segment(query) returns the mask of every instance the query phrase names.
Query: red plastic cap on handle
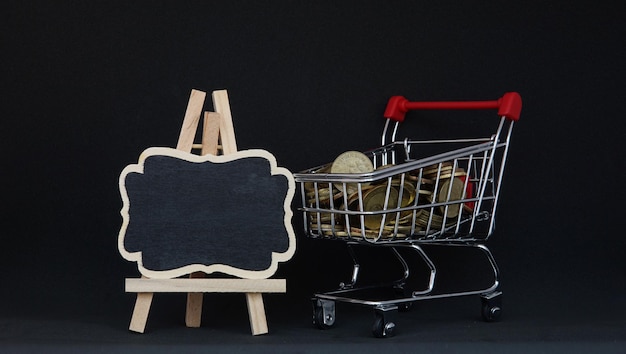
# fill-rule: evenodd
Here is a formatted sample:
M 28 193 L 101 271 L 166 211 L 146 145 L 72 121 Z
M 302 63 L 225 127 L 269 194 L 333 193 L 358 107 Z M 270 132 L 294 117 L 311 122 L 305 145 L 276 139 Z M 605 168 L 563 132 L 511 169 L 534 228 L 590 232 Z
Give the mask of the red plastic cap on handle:
M 504 94 L 502 98 L 499 99 L 499 106 L 498 115 L 507 117 L 509 119 L 516 121 L 518 121 L 521 113 L 522 103 L 521 96 L 516 92 L 509 92 Z
M 384 117 L 390 119 L 395 120 L 393 121 L 403 122 L 408 109 L 406 108 L 406 104 L 408 101 L 405 97 L 401 96 L 392 96 L 389 100 L 386 108 L 384 113 Z

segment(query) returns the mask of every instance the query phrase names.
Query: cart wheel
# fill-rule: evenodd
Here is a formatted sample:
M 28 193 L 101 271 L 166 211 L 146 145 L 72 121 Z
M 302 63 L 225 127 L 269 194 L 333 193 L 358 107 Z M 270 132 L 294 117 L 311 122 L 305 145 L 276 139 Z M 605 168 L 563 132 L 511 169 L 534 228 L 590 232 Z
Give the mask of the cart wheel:
M 482 310 L 481 312 L 483 320 L 487 322 L 494 322 L 499 321 L 502 315 L 502 301 L 501 297 L 502 293 L 499 292 L 494 294 L 486 295 L 481 296 L 482 306 Z
M 335 321 L 335 303 L 332 301 L 317 299 L 313 299 L 313 324 L 319 329 L 329 329 L 334 325 Z
M 484 321 L 489 322 L 493 322 L 497 321 L 501 318 L 501 314 L 502 310 L 500 306 L 492 306 L 487 304 L 483 304 L 482 309 L 482 316 Z
M 376 311 L 375 315 L 375 319 L 372 328 L 372 333 L 374 337 L 378 338 L 382 338 L 393 337 L 395 334 L 395 323 L 386 319 L 384 313 Z

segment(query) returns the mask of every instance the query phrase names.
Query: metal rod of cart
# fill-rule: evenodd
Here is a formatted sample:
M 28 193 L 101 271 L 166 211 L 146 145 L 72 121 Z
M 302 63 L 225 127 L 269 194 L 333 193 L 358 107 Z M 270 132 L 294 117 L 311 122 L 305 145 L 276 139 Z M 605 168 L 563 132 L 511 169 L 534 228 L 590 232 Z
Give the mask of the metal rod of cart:
M 371 332 L 377 337 L 388 337 L 394 335 L 395 323 L 393 319 L 397 311 L 407 310 L 414 301 L 472 295 L 480 295 L 482 302 L 482 316 L 485 321 L 496 321 L 501 317 L 501 294 L 499 290 L 499 269 L 491 252 L 485 244 L 494 231 L 497 203 L 514 122 L 519 119 L 522 104 L 520 94 L 508 91 L 499 99 L 491 101 L 458 101 L 412 102 L 401 96 L 392 96 L 384 113 L 386 120 L 379 149 L 350 153 L 366 156 L 372 168 L 364 172 L 337 173 L 329 163 L 293 174 L 300 189 L 306 237 L 324 240 L 345 240 L 353 265 L 351 280 L 340 284 L 338 289 L 313 295 L 313 322 L 319 329 L 331 328 L 335 322 L 335 302 L 343 302 L 369 306 L 374 309 L 375 317 Z M 396 139 L 398 128 L 408 112 L 415 110 L 496 110 L 499 118 L 495 133 L 489 137 L 422 140 Z M 432 246 L 473 248 L 485 256 L 493 273 L 493 282 L 486 287 L 442 293 L 435 291 L 437 280 L 437 267 L 425 249 Z M 361 245 L 389 248 L 404 270 L 402 277 L 390 284 L 359 286 L 360 264 L 353 249 Z M 403 255 L 406 251 L 418 255 L 430 272 L 426 284 L 420 289 L 406 289 L 406 281 L 411 273 L 411 268 Z M 382 286 L 394 289 L 394 296 L 382 299 L 360 296 L 363 289 Z

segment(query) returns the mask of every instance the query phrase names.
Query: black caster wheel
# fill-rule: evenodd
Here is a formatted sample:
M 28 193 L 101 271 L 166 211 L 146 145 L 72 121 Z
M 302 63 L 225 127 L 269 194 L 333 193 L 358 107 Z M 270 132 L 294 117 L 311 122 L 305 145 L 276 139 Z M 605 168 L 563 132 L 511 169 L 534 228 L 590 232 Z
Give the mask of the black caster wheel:
M 319 329 L 329 329 L 334 325 L 335 321 L 335 304 L 333 301 L 317 299 L 313 299 L 313 324 Z
M 502 315 L 502 298 L 501 300 L 502 292 L 486 295 L 481 296 L 482 306 L 481 314 L 484 321 L 487 322 L 495 322 L 500 320 Z
M 396 327 L 395 323 L 389 320 L 388 315 L 381 311 L 376 311 L 375 315 L 375 319 L 372 328 L 372 333 L 374 337 L 379 338 L 384 338 L 393 337 L 395 334 L 395 327 Z
M 482 317 L 484 321 L 489 322 L 495 322 L 500 320 L 501 316 L 502 310 L 500 306 L 494 306 L 486 304 L 482 304 Z

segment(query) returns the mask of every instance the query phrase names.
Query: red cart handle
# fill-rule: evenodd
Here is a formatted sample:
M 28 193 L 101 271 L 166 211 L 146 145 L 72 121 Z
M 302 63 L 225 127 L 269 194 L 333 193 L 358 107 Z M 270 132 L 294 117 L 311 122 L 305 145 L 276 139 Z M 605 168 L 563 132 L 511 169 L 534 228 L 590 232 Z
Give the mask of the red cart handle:
M 507 92 L 499 100 L 487 101 L 448 101 L 426 102 L 411 102 L 402 96 L 391 96 L 384 113 L 385 118 L 391 119 L 399 122 L 403 122 L 406 114 L 409 110 L 433 110 L 456 109 L 464 110 L 473 109 L 498 109 L 498 116 L 504 116 L 511 120 L 518 121 L 520 116 L 522 105 L 521 96 L 516 92 Z

